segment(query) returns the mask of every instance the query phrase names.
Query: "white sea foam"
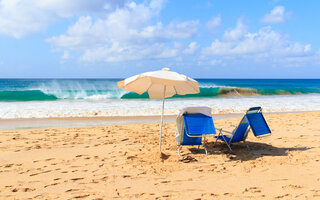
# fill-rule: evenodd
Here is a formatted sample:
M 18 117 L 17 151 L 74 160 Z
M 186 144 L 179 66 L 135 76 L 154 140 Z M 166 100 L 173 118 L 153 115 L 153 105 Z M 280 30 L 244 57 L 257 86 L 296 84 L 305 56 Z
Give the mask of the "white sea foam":
M 121 100 L 117 99 L 111 100 L 99 100 L 105 98 L 104 96 L 94 96 L 90 99 L 80 100 L 39 101 L 25 102 L 0 102 L 0 118 L 4 119 L 15 118 L 39 118 L 62 117 L 81 117 L 104 116 L 137 116 L 160 115 L 161 111 L 161 100 L 139 99 Z M 311 111 L 320 110 L 320 94 L 309 94 L 307 95 L 288 95 L 266 96 L 238 97 L 201 98 L 190 99 L 186 98 L 182 99 L 172 99 L 166 100 L 165 107 L 165 115 L 175 115 L 183 108 L 189 106 L 208 106 L 212 108 L 213 114 L 226 113 L 241 113 L 250 107 L 257 106 L 262 106 L 265 112 L 280 112 L 303 111 Z
M 117 86 L 115 82 L 106 80 L 96 81 L 93 83 L 89 81 L 83 80 L 79 81 L 75 80 L 62 80 L 64 81 L 51 80 L 50 82 L 42 83 L 37 87 L 33 87 L 32 90 L 39 90 L 44 93 L 48 95 L 53 95 L 59 99 L 97 99 L 95 100 L 102 99 L 118 99 L 127 92 L 118 90 Z

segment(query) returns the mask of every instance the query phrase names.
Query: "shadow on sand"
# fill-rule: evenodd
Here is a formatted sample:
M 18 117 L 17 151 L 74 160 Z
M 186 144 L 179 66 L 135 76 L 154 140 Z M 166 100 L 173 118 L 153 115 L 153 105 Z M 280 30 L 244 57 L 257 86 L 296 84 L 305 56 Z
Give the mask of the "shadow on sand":
M 268 156 L 288 156 L 288 152 L 293 151 L 305 151 L 310 149 L 312 148 L 302 147 L 291 147 L 287 148 L 283 147 L 276 147 L 269 144 L 264 143 L 252 142 L 247 141 L 246 143 L 249 145 L 249 148 L 246 147 L 244 143 L 236 143 L 231 145 L 233 152 L 230 151 L 225 143 L 219 142 L 215 145 L 214 146 L 214 142 L 211 142 L 207 143 L 207 145 L 208 155 L 212 154 L 219 155 L 226 154 L 229 159 L 230 157 L 230 160 L 239 160 L 243 161 L 254 160 L 261 157 Z M 204 146 L 200 146 L 200 149 L 196 148 L 189 148 L 192 154 L 205 154 L 205 151 L 203 147 Z

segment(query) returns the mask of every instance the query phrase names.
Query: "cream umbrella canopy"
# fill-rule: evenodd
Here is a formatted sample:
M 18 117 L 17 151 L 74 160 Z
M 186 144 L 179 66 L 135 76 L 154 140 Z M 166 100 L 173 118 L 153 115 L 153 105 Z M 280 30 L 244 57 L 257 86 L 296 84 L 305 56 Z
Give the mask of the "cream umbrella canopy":
M 162 106 L 161 122 L 160 127 L 160 131 L 159 150 L 161 153 L 161 142 L 163 119 L 165 98 L 169 98 L 176 94 L 182 95 L 189 94 L 195 94 L 200 92 L 198 82 L 193 79 L 181 74 L 172 71 L 168 68 L 164 68 L 158 71 L 147 72 L 137 75 L 130 77 L 117 83 L 119 89 L 123 88 L 127 91 L 131 91 L 139 94 L 143 94 L 144 92 L 148 92 L 149 98 L 154 99 L 163 99 Z

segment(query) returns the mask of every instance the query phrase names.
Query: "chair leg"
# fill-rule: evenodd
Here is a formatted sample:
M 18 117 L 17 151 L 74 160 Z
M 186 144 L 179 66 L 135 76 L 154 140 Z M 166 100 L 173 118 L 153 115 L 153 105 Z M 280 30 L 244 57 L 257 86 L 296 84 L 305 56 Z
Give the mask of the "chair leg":
M 226 142 L 227 145 L 231 152 L 233 152 L 231 147 L 229 143 Z
M 217 136 L 216 140 L 213 145 L 214 147 L 217 142 L 220 135 L 221 135 L 222 129 L 218 129 L 221 131 L 219 131 L 219 135 Z
M 247 148 L 250 149 L 249 145 L 244 141 L 243 141 Z
M 227 141 L 226 140 L 223 134 L 222 133 L 222 129 L 218 129 L 221 131 L 219 131 L 219 135 L 218 135 L 216 140 L 213 146 L 217 143 L 219 136 L 221 135 L 224 141 L 227 145 L 231 152 L 233 152 L 231 147 Z
M 233 152 L 230 145 L 225 138 L 223 134 L 222 136 L 223 140 L 224 140 L 231 152 Z
M 206 145 L 204 146 L 206 155 L 208 155 L 207 149 Z
M 177 151 L 178 149 L 178 154 L 180 157 L 180 145 L 178 145 Z
M 204 147 L 206 155 L 208 155 L 206 144 L 205 137 L 204 139 Z

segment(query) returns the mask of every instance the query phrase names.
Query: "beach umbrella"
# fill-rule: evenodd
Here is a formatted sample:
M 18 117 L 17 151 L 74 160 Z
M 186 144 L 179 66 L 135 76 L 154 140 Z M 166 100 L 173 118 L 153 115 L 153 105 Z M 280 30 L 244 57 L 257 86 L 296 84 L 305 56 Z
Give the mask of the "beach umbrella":
M 199 87 L 198 82 L 193 79 L 181 74 L 172 71 L 168 68 L 164 68 L 158 71 L 147 72 L 137 75 L 130 77 L 117 83 L 119 89 L 123 88 L 127 91 L 131 91 L 139 94 L 143 94 L 144 92 L 148 92 L 149 98 L 154 99 L 163 99 L 162 104 L 162 109 L 160 129 L 159 150 L 161 153 L 161 142 L 163 119 L 165 98 L 169 98 L 176 94 L 182 95 L 199 93 Z

